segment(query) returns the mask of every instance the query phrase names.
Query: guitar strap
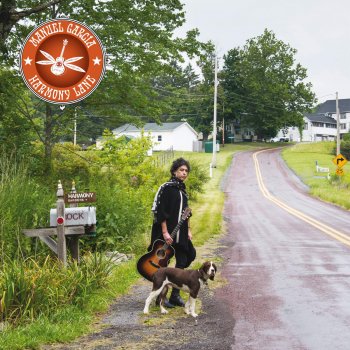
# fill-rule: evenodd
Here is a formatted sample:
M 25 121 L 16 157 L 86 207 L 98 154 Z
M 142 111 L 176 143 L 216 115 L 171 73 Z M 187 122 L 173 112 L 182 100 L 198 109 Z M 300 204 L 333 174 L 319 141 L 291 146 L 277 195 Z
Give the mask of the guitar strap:
M 180 196 L 180 205 L 178 217 L 178 223 L 180 222 L 183 208 L 183 197 L 182 192 L 183 191 L 179 190 Z M 180 229 L 179 229 L 176 234 L 176 243 L 179 243 L 179 239 Z

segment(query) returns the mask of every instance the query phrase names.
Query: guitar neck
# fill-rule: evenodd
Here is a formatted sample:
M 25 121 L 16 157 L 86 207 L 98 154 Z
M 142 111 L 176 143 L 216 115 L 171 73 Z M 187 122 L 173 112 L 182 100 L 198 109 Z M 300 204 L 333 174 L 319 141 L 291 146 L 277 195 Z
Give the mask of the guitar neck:
M 185 220 L 186 219 L 180 219 L 180 220 L 170 235 L 170 236 L 173 240 L 175 236 L 180 227 Z M 165 243 L 163 247 L 163 249 L 167 249 L 169 246 L 169 244 Z

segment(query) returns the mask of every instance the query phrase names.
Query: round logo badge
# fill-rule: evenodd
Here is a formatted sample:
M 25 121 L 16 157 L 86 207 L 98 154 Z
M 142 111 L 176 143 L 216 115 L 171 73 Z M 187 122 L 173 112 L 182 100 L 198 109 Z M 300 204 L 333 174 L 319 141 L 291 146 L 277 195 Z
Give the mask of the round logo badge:
M 77 21 L 69 19 L 56 19 L 45 22 L 33 30 L 28 36 L 25 41 L 21 51 L 20 62 L 20 67 L 23 79 L 30 90 L 38 97 L 47 102 L 63 105 L 75 103 L 89 96 L 97 87 L 103 78 L 105 67 L 105 53 L 101 42 L 95 33 L 87 26 Z

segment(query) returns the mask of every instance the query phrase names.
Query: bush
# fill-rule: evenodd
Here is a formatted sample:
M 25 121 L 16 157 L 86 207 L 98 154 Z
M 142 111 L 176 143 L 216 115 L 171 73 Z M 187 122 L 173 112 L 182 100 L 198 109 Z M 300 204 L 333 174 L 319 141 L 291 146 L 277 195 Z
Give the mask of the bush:
M 350 160 L 350 140 L 346 141 L 342 141 L 340 146 L 341 148 L 341 154 L 346 158 L 349 160 Z

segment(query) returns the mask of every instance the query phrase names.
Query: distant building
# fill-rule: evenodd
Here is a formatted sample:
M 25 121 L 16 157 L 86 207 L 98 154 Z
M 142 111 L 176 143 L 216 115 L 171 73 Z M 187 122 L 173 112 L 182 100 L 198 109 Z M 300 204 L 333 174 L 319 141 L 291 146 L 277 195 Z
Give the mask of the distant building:
M 140 137 L 142 130 L 145 135 L 150 135 L 154 145 L 153 148 L 154 151 L 160 151 L 167 150 L 171 148 L 176 151 L 193 151 L 194 144 L 198 139 L 198 133 L 186 122 L 170 122 L 159 125 L 155 123 L 147 123 L 141 128 L 135 126 L 130 124 L 125 124 L 113 130 L 112 131 L 116 138 L 123 136 L 131 138 Z M 98 139 L 96 144 L 97 148 L 102 148 L 102 139 Z
M 286 129 L 281 129 L 278 133 L 276 138 L 287 138 L 291 141 L 297 142 L 304 141 L 310 142 L 319 141 L 335 141 L 337 131 L 336 126 L 336 120 L 331 117 L 327 116 L 323 114 L 309 114 L 304 116 L 304 124 L 301 139 L 300 134 L 298 127 L 290 127 Z

